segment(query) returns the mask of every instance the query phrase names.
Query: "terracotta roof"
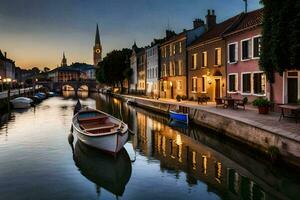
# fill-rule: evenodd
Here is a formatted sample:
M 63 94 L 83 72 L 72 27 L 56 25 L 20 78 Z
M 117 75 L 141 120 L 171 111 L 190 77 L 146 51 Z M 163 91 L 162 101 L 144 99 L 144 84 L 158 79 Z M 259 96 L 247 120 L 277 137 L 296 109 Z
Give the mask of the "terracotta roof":
M 242 31 L 248 28 L 250 28 L 256 26 L 262 25 L 263 19 L 263 8 L 256 10 L 246 13 L 242 13 L 242 17 L 238 23 L 237 23 L 229 29 L 227 30 L 225 34 L 230 34 L 234 32 L 237 32 Z
M 218 24 L 217 24 L 193 42 L 190 46 L 196 45 L 196 44 L 221 37 L 222 37 L 222 34 L 227 30 L 234 24 L 239 20 L 242 14 L 239 14 L 224 21 Z

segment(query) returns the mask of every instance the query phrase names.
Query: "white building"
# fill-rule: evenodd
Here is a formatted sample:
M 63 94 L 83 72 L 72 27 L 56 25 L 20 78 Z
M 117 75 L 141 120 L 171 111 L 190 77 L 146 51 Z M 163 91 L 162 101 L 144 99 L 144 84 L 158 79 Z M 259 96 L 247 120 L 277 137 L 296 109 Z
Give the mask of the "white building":
M 138 84 L 137 75 L 137 54 L 139 50 L 139 49 L 136 44 L 135 42 L 134 45 L 132 47 L 132 54 L 130 58 L 130 66 L 132 70 L 132 75 L 129 85 L 130 83 L 129 88 L 130 92 L 136 92 L 137 90 L 137 82 Z
M 146 93 L 148 96 L 157 97 L 159 96 L 159 44 L 155 44 L 150 47 L 146 49 L 147 63 L 147 76 L 146 78 L 147 82 L 146 89 Z

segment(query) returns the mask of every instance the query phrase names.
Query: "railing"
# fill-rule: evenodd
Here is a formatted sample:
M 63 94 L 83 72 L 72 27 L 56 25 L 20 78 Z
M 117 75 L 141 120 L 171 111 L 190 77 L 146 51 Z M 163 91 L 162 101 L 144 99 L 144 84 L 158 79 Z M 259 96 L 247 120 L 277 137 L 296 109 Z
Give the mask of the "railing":
M 33 87 L 27 87 L 29 88 L 15 89 L 10 90 L 10 96 L 13 96 L 26 93 L 33 90 Z M 8 90 L 1 92 L 0 93 L 0 99 L 3 99 L 8 98 Z M 36 86 L 35 89 L 39 89 L 40 87 L 41 86 Z

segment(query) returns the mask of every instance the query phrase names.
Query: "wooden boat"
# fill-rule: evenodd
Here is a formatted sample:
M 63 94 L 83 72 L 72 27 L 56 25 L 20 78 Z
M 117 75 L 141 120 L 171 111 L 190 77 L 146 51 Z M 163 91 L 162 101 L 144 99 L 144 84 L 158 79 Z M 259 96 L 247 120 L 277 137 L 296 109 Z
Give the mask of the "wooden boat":
M 180 122 L 182 122 L 188 124 L 189 120 L 189 118 L 188 113 L 184 113 L 179 111 L 175 111 L 171 110 L 170 112 L 169 110 L 170 115 L 170 119 L 173 120 Z
M 72 124 L 73 130 L 76 134 L 79 140 L 85 144 L 104 151 L 115 154 L 115 153 L 119 152 L 127 141 L 128 137 L 128 128 L 127 124 L 116 118 L 108 114 L 101 111 L 88 108 L 79 110 L 74 116 Z
M 31 107 L 31 106 L 33 102 L 33 100 L 29 98 L 25 97 L 18 97 L 10 101 L 15 109 L 22 109 Z
M 74 160 L 76 165 L 80 171 L 83 176 L 97 185 L 97 192 L 102 188 L 117 196 L 122 196 L 125 190 L 127 184 L 130 179 L 132 171 L 132 166 L 130 158 L 125 148 L 122 148 L 115 158 L 103 152 L 88 146 L 79 141 L 77 141 L 75 145 L 74 152 Z

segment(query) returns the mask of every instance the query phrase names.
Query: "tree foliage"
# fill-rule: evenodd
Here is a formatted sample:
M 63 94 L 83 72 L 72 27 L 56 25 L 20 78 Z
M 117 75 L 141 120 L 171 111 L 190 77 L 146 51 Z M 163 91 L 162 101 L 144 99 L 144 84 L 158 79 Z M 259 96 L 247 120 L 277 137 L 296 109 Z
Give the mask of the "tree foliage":
M 96 77 L 99 82 L 105 84 L 113 85 L 116 84 L 121 84 L 122 86 L 123 81 L 127 78 L 128 74 L 128 70 L 130 69 L 130 64 L 129 59 L 131 54 L 131 50 L 129 49 L 124 49 L 120 50 L 115 50 L 107 54 L 107 55 L 99 64 L 99 68 L 96 73 Z
M 261 68 L 266 72 L 268 80 L 272 83 L 274 82 L 274 73 L 278 71 L 281 75 L 285 70 L 294 69 L 300 69 L 300 27 L 300 0 L 261 0 L 261 2 L 264 6 L 263 32 L 262 45 L 262 49 L 260 63 Z

